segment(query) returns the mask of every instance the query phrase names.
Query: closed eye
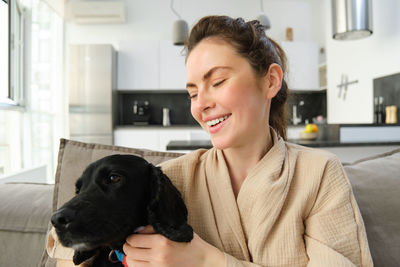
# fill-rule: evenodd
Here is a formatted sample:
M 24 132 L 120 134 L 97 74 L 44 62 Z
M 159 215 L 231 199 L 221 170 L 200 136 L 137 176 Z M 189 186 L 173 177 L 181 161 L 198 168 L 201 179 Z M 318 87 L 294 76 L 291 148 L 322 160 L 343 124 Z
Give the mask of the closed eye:
M 226 80 L 227 79 L 222 79 L 224 80 L 218 81 L 218 82 L 213 84 L 214 87 L 217 87 L 223 84 Z
M 192 99 L 196 97 L 197 95 L 198 94 L 194 94 L 190 95 L 189 93 L 188 98 L 191 99 Z

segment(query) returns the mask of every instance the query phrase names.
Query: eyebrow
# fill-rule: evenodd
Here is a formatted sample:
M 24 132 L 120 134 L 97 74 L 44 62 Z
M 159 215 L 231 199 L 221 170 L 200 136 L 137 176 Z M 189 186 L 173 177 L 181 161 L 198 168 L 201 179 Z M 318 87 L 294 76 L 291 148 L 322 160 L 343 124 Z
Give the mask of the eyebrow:
M 216 66 L 212 68 L 204 74 L 202 79 L 203 81 L 209 78 L 216 70 L 223 69 L 232 69 L 232 67 L 224 66 Z M 193 83 L 187 83 L 186 86 L 186 88 L 195 87 L 197 86 Z

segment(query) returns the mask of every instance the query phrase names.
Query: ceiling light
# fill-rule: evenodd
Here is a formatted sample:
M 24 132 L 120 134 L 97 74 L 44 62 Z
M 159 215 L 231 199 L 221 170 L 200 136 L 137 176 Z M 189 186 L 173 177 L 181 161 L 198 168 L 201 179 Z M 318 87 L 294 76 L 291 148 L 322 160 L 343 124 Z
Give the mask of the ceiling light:
M 175 21 L 173 25 L 173 31 L 172 36 L 173 44 L 176 45 L 184 45 L 185 40 L 187 39 L 189 30 L 187 22 L 181 18 L 181 17 L 176 11 L 173 6 L 173 0 L 171 0 L 170 7 L 173 12 L 178 18 L 179 19 Z

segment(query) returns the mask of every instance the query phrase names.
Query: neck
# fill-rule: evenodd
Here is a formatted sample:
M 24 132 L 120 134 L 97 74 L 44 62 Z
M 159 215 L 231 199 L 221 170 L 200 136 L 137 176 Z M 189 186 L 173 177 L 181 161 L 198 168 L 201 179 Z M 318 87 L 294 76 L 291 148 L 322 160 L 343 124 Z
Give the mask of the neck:
M 248 174 L 265 155 L 269 150 L 272 146 L 272 138 L 269 129 L 258 138 L 254 139 L 250 139 L 248 143 L 241 146 L 233 147 L 228 148 L 223 150 L 224 156 L 227 163 L 232 185 L 236 198 L 240 190 L 241 185 L 244 181 Z

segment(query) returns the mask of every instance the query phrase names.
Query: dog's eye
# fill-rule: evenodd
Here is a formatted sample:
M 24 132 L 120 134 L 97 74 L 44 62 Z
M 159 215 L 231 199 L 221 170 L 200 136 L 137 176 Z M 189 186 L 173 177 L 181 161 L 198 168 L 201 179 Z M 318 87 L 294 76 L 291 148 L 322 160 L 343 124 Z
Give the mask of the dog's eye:
M 112 184 L 119 183 L 121 180 L 121 176 L 113 174 L 109 176 L 108 179 L 108 183 Z

